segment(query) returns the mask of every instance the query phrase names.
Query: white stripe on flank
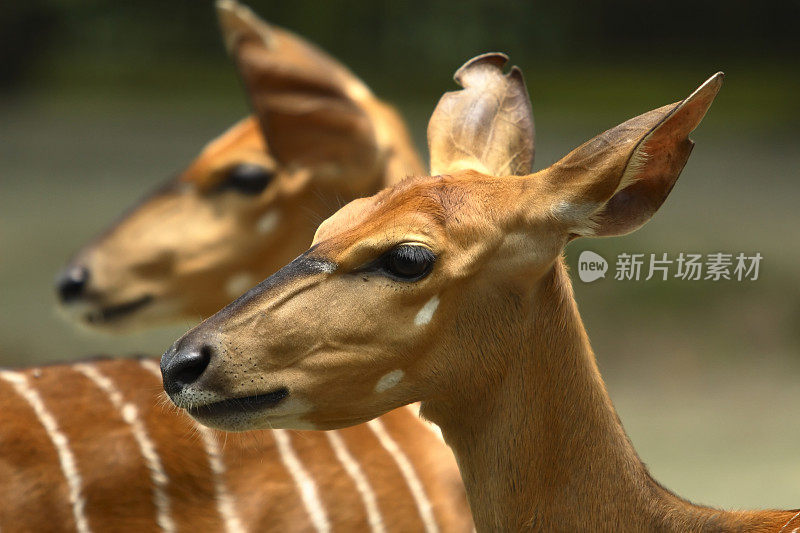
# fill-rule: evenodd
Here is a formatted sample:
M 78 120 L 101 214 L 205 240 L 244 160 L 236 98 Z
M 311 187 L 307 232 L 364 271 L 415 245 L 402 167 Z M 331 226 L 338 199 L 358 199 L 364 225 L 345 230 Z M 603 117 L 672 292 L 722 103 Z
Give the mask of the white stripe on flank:
M 52 414 L 46 407 L 37 391 L 32 388 L 24 374 L 12 371 L 0 371 L 0 377 L 12 385 L 17 393 L 24 398 L 33 409 L 39 421 L 45 429 L 55 448 L 59 458 L 60 466 L 68 484 L 70 501 L 77 531 L 81 533 L 87 533 L 91 531 L 85 514 L 85 500 L 82 495 L 82 480 L 77 468 L 76 461 L 65 435 L 61 432 L 55 419 Z
M 200 433 L 208 460 L 213 479 L 218 513 L 222 517 L 227 533 L 242 533 L 246 531 L 236 509 L 235 501 L 228 489 L 225 480 L 226 467 L 223 460 L 223 456 L 216 435 L 208 428 L 190 419 L 193 425 Z M 144 368 L 152 373 L 160 380 L 161 376 L 160 367 L 155 361 L 143 358 L 140 362 Z
M 338 432 L 332 430 L 325 433 L 337 457 L 355 483 L 364 504 L 366 510 L 371 531 L 378 533 L 384 533 L 385 529 L 382 516 L 378 507 L 376 496 L 363 471 L 355 458 L 350 453 Z
M 223 460 L 222 455 L 216 435 L 208 428 L 199 424 L 195 423 L 196 428 L 200 431 L 213 475 L 218 511 L 223 518 L 225 524 L 225 528 L 228 533 L 241 533 L 246 531 L 237 513 L 234 500 L 228 490 L 224 480 L 224 477 L 226 469 Z
M 292 476 L 299 491 L 304 504 L 316 531 L 320 533 L 327 533 L 332 530 L 326 513 L 317 491 L 315 483 L 303 466 L 293 450 L 290 437 L 286 431 L 281 429 L 275 429 L 273 432 L 282 461 Z
M 149 359 L 140 359 L 139 361 L 142 366 L 147 370 L 153 374 L 161 381 L 162 377 L 159 364 L 153 360 Z
M 410 489 L 419 513 L 425 527 L 425 531 L 429 533 L 434 533 L 438 532 L 438 527 L 433 513 L 431 504 L 425 492 L 422 484 L 408 458 L 388 433 L 379 419 L 373 419 L 367 423 L 382 445 L 393 458 L 400 469 Z
M 799 516 L 800 516 L 800 512 L 799 512 L 792 516 L 786 524 L 780 529 L 778 533 L 783 533 L 785 530 L 791 523 L 793 521 Z M 796 528 L 790 533 L 794 533 L 797 532 L 800 528 Z
M 74 365 L 74 369 L 88 378 L 107 394 L 112 404 L 120 413 L 124 421 L 131 427 L 132 433 L 148 468 L 153 486 L 153 497 L 157 512 L 156 521 L 162 530 L 169 533 L 177 531 L 171 514 L 169 497 L 166 490 L 168 479 L 160 458 L 153 442 L 149 437 L 145 427 L 138 415 L 138 411 L 135 405 L 125 401 L 119 390 L 113 382 L 99 371 L 94 365 L 86 363 L 79 363 Z

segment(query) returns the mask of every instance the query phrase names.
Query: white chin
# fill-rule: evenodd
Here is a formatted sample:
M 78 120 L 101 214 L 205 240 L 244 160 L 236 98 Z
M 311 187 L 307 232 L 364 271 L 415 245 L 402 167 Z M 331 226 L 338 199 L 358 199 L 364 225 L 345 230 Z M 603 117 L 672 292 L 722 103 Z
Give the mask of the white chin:
M 297 416 L 269 416 L 262 412 L 241 412 L 243 413 L 229 414 L 222 416 L 193 416 L 194 419 L 201 424 L 211 428 L 231 432 L 241 432 L 255 430 L 278 429 L 301 430 L 315 430 L 319 428 L 315 425 Z

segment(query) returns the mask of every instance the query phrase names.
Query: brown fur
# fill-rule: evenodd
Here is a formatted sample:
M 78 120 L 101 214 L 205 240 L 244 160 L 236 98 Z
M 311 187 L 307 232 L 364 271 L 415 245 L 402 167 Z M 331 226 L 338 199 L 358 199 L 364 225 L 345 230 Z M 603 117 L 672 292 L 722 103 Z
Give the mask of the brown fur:
M 663 202 L 686 161 L 691 145 L 687 135 L 698 125 L 720 87 L 722 76 L 718 73 L 683 101 L 642 115 L 593 139 L 548 169 L 529 176 L 494 177 L 469 169 L 438 177 L 414 179 L 347 207 L 322 224 L 304 261 L 324 261 L 331 267 L 299 274 L 295 265 L 282 271 L 184 336 L 174 345 L 176 350 L 210 349 L 213 359 L 203 375 L 191 386 L 195 394 L 212 393 L 221 398 L 246 396 L 284 387 L 311 406 L 299 420 L 324 428 L 336 428 L 374 416 L 407 402 L 423 401 L 422 414 L 440 425 L 457 458 L 479 531 L 778 531 L 793 518 L 795 511 L 728 512 L 690 504 L 655 483 L 636 455 L 611 404 L 578 313 L 561 255 L 564 245 L 577 235 L 610 235 L 632 231 L 646 222 Z M 427 247 L 438 257 L 430 274 L 418 281 L 399 281 L 366 266 L 375 264 L 386 251 L 403 244 Z M 442 144 L 432 156 L 444 168 L 463 159 L 457 135 L 452 145 Z M 402 379 L 388 391 L 376 391 L 375 384 L 393 368 L 404 371 Z M 247 418 L 250 429 L 284 421 L 266 410 Z M 216 419 L 215 426 L 242 428 L 242 421 Z M 498 154 L 494 149 L 490 159 L 477 158 L 474 166 L 480 171 Z M 460 116 L 434 114 L 434 121 L 445 116 L 457 126 Z M 488 154 L 475 144 L 467 152 Z M 446 122 L 431 127 L 446 131 Z
M 31 387 L 37 391 L 65 434 L 82 479 L 88 522 L 93 531 L 157 531 L 151 478 L 131 430 L 103 391 L 70 365 L 56 365 L 23 371 Z M 89 363 L 116 384 L 125 401 L 135 405 L 166 470 L 172 514 L 178 531 L 223 531 L 223 522 L 217 510 L 212 476 L 205 450 L 193 422 L 187 416 L 164 403 L 159 380 L 136 360 L 106 360 Z M 0 531 L 71 531 L 75 529 L 67 488 L 53 444 L 29 406 L 5 380 L 0 380 Z M 293 480 L 279 459 L 271 431 L 248 434 L 218 435 L 226 468 L 225 480 L 242 522 L 248 531 L 310 531 L 312 527 Z M 462 486 L 450 451 L 411 411 L 402 408 L 382 418 L 385 427 L 411 461 L 433 505 L 437 524 L 444 531 L 470 531 L 472 526 Z M 323 432 L 291 433 L 292 447 L 315 482 L 334 531 L 368 531 L 366 512 L 350 477 L 336 458 Z M 419 514 L 396 463 L 363 425 L 339 432 L 351 453 L 355 456 L 375 492 L 387 531 L 422 531 Z
M 244 56 L 232 46 L 258 116 L 246 118 L 206 146 L 199 156 L 172 183 L 150 196 L 77 255 L 72 262 L 89 266 L 92 275 L 85 305 L 98 309 L 151 294 L 154 303 L 116 321 L 97 324 L 111 329 L 210 314 L 231 300 L 224 287 L 229 277 L 244 273 L 261 280 L 300 252 L 313 237 L 314 217 L 330 214 L 340 203 L 421 172 L 421 164 L 402 121 L 393 109 L 377 100 L 362 83 L 339 63 L 291 33 L 267 25 L 236 3 L 222 2 L 219 10 L 227 41 L 244 32 L 270 34 L 261 47 L 256 41 Z M 86 491 L 91 507 L 91 525 L 100 530 L 152 531 L 155 527 L 150 481 L 127 425 L 109 409 L 108 399 L 69 365 L 45 369 L 42 395 L 60 394 L 56 419 L 68 422 L 70 442 L 74 441 L 81 471 L 91 479 Z M 192 422 L 154 402 L 155 380 L 132 362 L 103 363 L 103 368 L 146 418 L 148 430 L 165 460 L 173 504 L 181 525 L 198 530 L 220 530 L 207 461 Z M 268 431 L 257 437 L 226 437 L 227 479 L 246 525 L 260 531 L 305 530 L 311 527 Z M 405 409 L 385 418 L 423 479 L 443 531 L 465 531 L 472 526 L 451 452 Z M 71 523 L 64 484 L 52 484 L 59 464 L 46 435 L 39 435 L 36 423 L 12 410 L 0 424 L 20 424 L 19 447 L 23 448 L 39 437 L 41 446 L 34 454 L 43 468 L 42 478 L 14 454 L 20 448 L 0 448 L 0 466 L 4 451 L 13 457 L 8 478 L 8 518 L 0 516 L 0 528 L 19 522 L 23 514 L 40 526 L 39 517 L 25 513 L 22 506 L 65 508 L 64 529 Z M 354 428 L 341 434 L 373 485 L 389 531 L 419 531 L 422 527 L 406 484 L 395 464 L 367 428 Z M 336 459 L 324 434 L 292 435 L 296 451 L 314 479 L 336 529 L 365 530 L 366 516 L 353 483 Z M 274 182 L 257 199 L 218 191 L 230 168 L 244 162 L 276 171 Z M 320 137 L 316 146 L 299 145 L 298 132 L 327 132 L 324 116 L 344 108 L 357 115 L 369 127 L 336 135 L 336 143 Z M 332 84 L 332 96 L 321 103 L 303 87 L 285 88 L 292 71 L 311 62 L 315 63 L 304 82 Z M 281 214 L 273 232 L 263 236 L 257 231 L 258 220 L 272 209 Z M 287 115 L 295 105 L 315 105 L 324 119 Z M 16 495 L 28 478 L 36 481 L 36 492 Z M 248 72 L 264 68 L 270 76 L 248 79 Z M 354 164 L 349 151 L 361 151 L 364 143 L 371 145 Z M 60 392 L 55 382 L 66 380 L 72 385 Z M 106 422 L 114 429 L 103 433 Z
M 531 105 L 521 72 L 517 67 L 512 67 L 509 73 L 504 75 L 501 70 L 508 58 L 504 54 L 490 53 L 473 58 L 455 73 L 454 80 L 465 89 L 444 94 L 440 101 L 429 124 L 428 139 L 431 155 L 431 174 L 445 174 L 468 168 L 478 169 L 494 175 L 526 174 L 530 172 L 534 156 L 534 126 Z
M 83 299 L 64 306 L 80 322 L 109 331 L 207 317 L 251 285 L 264 278 L 304 250 L 313 237 L 316 225 L 347 201 L 373 193 L 408 176 L 423 174 L 423 167 L 402 120 L 392 108 L 376 98 L 362 82 L 337 61 L 296 35 L 261 21 L 250 10 L 234 2 L 222 1 L 218 7 L 224 35 L 256 114 L 239 122 L 205 147 L 198 157 L 172 182 L 151 195 L 73 257 L 68 267 L 85 266 L 91 273 Z M 252 196 L 218 189 L 233 168 L 243 163 L 255 164 L 274 172 L 274 179 L 260 195 Z M 102 311 L 144 298 L 149 297 L 151 302 L 124 314 L 105 319 Z M 274 218 L 267 232 L 260 224 L 265 216 Z

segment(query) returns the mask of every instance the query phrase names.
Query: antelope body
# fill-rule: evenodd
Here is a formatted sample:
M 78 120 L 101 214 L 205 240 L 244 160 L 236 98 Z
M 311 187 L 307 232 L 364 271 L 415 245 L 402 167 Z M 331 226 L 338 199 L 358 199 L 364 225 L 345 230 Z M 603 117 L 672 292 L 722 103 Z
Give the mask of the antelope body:
M 158 366 L 153 360 L 100 360 L 0 373 L 0 532 L 55 531 L 168 531 L 273 532 L 294 531 L 470 531 L 471 521 L 451 452 L 416 414 L 402 408 L 370 424 L 333 433 L 268 430 L 249 435 L 227 435 L 199 426 L 184 414 L 164 405 Z
M 145 359 L 70 363 L 22 370 L 0 370 L 0 531 L 363 531 L 470 531 L 473 525 L 452 453 L 414 410 L 400 409 L 368 425 L 334 434 L 265 431 L 252 437 L 227 437 L 203 428 L 177 410 L 164 409 L 157 364 Z M 75 256 L 58 282 L 65 308 L 84 324 L 114 330 L 210 314 L 307 246 L 315 231 L 312 217 L 331 213 L 339 202 L 376 191 L 384 185 L 423 171 L 402 121 L 390 107 L 376 99 L 361 81 L 323 52 L 286 31 L 268 26 L 244 7 L 225 1 L 218 4 L 223 31 L 256 112 L 213 141 L 181 175 L 147 198 Z
M 577 309 L 562 256 L 563 247 L 573 238 L 626 234 L 644 224 L 664 202 L 688 158 L 693 144 L 687 137 L 704 116 L 722 84 L 722 73 L 716 74 L 685 99 L 638 116 L 590 140 L 547 169 L 529 175 L 532 140 L 527 95 L 518 69 L 503 75 L 504 56 L 488 54 L 469 61 L 455 76 L 464 89 L 444 96 L 433 115 L 428 129 L 433 177 L 413 178 L 369 198 L 350 203 L 320 226 L 310 250 L 182 337 L 161 358 L 164 386 L 174 403 L 209 427 L 239 431 L 267 426 L 335 429 L 383 414 L 400 405 L 422 401 L 422 415 L 438 424 L 455 453 L 478 531 L 798 531 L 800 515 L 797 511 L 724 511 L 696 505 L 677 497 L 652 479 L 628 440 L 607 393 Z

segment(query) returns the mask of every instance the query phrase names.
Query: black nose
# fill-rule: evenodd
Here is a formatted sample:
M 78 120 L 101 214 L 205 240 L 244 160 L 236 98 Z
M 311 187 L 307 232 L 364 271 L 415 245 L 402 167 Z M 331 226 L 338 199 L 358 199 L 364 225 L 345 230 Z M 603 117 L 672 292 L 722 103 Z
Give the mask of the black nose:
M 73 266 L 64 270 L 58 277 L 56 283 L 58 294 L 62 302 L 67 303 L 76 300 L 82 296 L 86 288 L 90 275 L 89 270 L 83 266 Z
M 209 345 L 205 344 L 198 346 L 183 346 L 180 340 L 162 355 L 161 367 L 164 389 L 170 395 L 178 393 L 185 387 L 197 381 L 208 367 L 213 355 L 213 350 Z

